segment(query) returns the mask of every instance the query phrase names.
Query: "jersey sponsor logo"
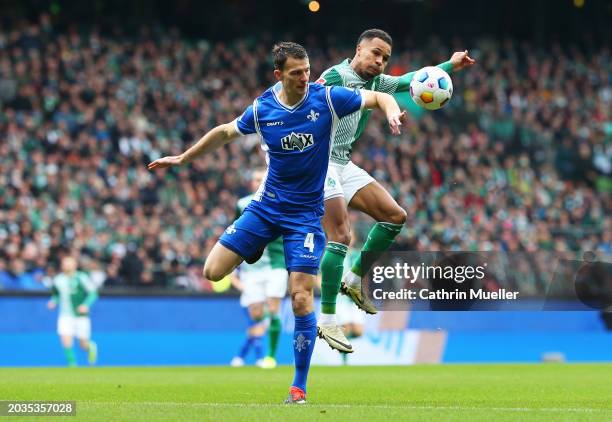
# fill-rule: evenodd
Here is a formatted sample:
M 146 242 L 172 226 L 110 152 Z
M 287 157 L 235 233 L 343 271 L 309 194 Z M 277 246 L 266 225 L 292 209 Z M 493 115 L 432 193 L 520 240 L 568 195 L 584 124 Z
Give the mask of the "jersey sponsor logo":
M 322 77 L 321 77 L 314 82 L 317 84 L 324 85 L 326 83 L 326 79 Z
M 312 134 L 308 134 L 298 133 L 291 132 L 291 134 L 281 138 L 281 143 L 282 149 L 291 151 L 295 149 L 303 150 L 314 145 L 314 138 Z
M 311 109 L 309 114 L 306 116 L 308 120 L 309 120 L 314 123 L 315 122 L 317 121 L 320 115 L 320 113 L 316 112 L 312 109 Z
M 280 126 L 284 125 L 284 122 L 282 121 L 278 121 L 274 122 L 268 122 L 267 121 L 266 126 Z

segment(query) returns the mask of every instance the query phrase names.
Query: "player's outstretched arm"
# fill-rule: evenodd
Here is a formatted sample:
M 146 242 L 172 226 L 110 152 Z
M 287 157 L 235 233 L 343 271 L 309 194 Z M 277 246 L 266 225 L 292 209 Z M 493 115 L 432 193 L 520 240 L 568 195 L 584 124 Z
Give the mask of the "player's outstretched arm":
M 385 112 L 392 134 L 397 135 L 401 134 L 400 127 L 406 114 L 406 112 L 401 111 L 399 106 L 393 96 L 385 93 L 365 90 L 362 90 L 361 93 L 364 98 L 364 108 L 379 108 Z
M 474 65 L 476 61 L 468 55 L 468 50 L 453 53 L 449 61 L 451 63 L 453 71 L 458 71 L 464 68 Z
M 148 169 L 151 170 L 161 168 L 166 168 L 172 166 L 179 166 L 190 162 L 198 156 L 211 152 L 242 135 L 236 129 L 235 122 L 230 122 L 216 127 L 207 133 L 195 144 L 180 155 L 176 156 L 168 156 L 160 158 L 148 164 Z
M 452 73 L 473 65 L 477 62 L 468 55 L 468 50 L 460 52 L 454 52 L 449 60 L 436 66 L 450 74 Z M 396 92 L 405 92 L 409 91 L 411 83 L 416 71 L 412 71 L 398 77 Z M 383 75 L 388 78 L 394 78 L 389 76 Z

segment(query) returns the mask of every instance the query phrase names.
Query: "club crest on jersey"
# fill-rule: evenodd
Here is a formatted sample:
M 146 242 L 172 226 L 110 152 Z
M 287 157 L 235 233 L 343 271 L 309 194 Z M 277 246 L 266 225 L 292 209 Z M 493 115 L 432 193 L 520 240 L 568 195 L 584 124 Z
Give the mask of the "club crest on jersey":
M 314 145 L 314 138 L 312 134 L 307 134 L 297 133 L 291 132 L 291 134 L 281 138 L 281 143 L 282 149 L 287 150 L 291 150 L 298 149 L 301 151 L 313 145 Z
M 294 344 L 294 348 L 299 352 L 303 352 L 301 351 L 306 350 L 311 343 L 311 340 L 307 339 L 306 338 L 301 332 L 293 342 Z
M 311 122 L 315 122 L 318 120 L 320 113 L 316 112 L 315 111 L 311 109 L 309 114 L 307 116 L 307 120 L 308 118 Z

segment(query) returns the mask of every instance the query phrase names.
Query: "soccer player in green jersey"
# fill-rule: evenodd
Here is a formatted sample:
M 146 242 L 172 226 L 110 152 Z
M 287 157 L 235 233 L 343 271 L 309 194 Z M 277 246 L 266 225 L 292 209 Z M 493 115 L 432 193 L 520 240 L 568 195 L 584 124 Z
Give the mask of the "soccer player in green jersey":
M 266 355 L 258 365 L 265 369 L 271 369 L 276 367 L 276 352 L 281 330 L 281 323 L 279 315 L 281 299 L 286 295 L 288 282 L 288 275 L 285 264 L 283 241 L 280 237 L 267 245 L 262 256 L 256 263 L 250 264 L 243 263 L 234 274 L 233 284 L 241 290 L 240 305 L 247 308 L 251 324 L 248 330 L 248 336 L 239 353 L 232 361 L 232 366 L 242 366 L 249 349 L 254 348 L 257 356 L 257 350 L 261 348 L 261 338 L 265 331 L 262 323 L 265 319 L 267 306 L 268 326 L 268 350 Z M 253 193 L 257 190 L 261 184 L 265 174 L 264 170 L 258 169 L 253 171 L 251 186 Z M 253 197 L 252 194 L 240 199 L 237 204 L 237 218 L 241 215 Z
M 52 297 L 48 304 L 48 309 L 55 309 L 59 304 L 59 315 L 57 325 L 57 329 L 69 366 L 78 366 L 73 349 L 73 337 L 77 338 L 82 349 L 88 353 L 88 361 L 90 365 L 95 364 L 97 357 L 97 345 L 91 339 L 91 324 L 89 313 L 91 307 L 98 297 L 96 289 L 87 274 L 77 270 L 77 260 L 71 256 L 65 256 L 61 262 L 61 273 L 53 279 Z
M 406 221 L 406 213 L 383 187 L 365 171 L 351 162 L 351 154 L 354 144 L 362 135 L 372 110 L 363 109 L 342 118 L 332 141 L 332 149 L 325 187 L 325 214 L 322 221 L 328 241 L 321 264 L 322 284 L 321 316 L 319 320 L 319 332 L 332 348 L 351 353 L 352 348 L 336 322 L 336 297 L 339 290 L 351 298 L 356 305 L 367 313 L 374 314 L 378 309 L 362 294 L 361 278 L 369 269 L 362 266 L 360 253 L 345 276 L 343 262 L 347 252 L 350 235 L 349 217 L 347 207 L 366 213 L 377 221 L 369 233 L 362 251 L 384 252 L 388 249 Z M 362 33 L 357 42 L 355 55 L 352 60 L 347 59 L 323 72 L 317 82 L 326 85 L 359 88 L 393 94 L 397 92 L 408 91 L 415 71 L 399 76 L 391 76 L 383 73 L 391 55 L 392 39 L 386 32 L 378 29 L 369 29 Z M 448 61 L 437 66 L 450 73 L 471 66 L 476 62 L 465 52 L 455 52 Z

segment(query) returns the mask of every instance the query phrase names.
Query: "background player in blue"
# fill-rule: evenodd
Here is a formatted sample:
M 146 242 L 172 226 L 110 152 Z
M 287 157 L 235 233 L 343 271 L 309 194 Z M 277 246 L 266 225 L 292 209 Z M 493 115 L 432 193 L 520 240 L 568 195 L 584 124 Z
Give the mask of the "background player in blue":
M 392 96 L 379 92 L 352 90 L 342 87 L 328 87 L 309 83 L 310 65 L 305 49 L 297 43 L 283 42 L 274 47 L 274 75 L 279 82 L 267 90 L 235 121 L 215 127 L 181 155 L 164 157 L 150 163 L 148 169 L 156 169 L 185 164 L 202 154 L 208 153 L 242 135 L 256 133 L 260 135 L 268 166 L 267 173 L 260 187 L 240 218 L 227 228 L 207 258 L 204 268 L 204 277 L 217 282 L 229 274 L 244 260 L 254 263 L 267 243 L 282 235 L 286 265 L 289 272 L 289 287 L 295 319 L 294 341 L 295 375 L 286 403 L 306 403 L 306 381 L 317 332 L 315 315 L 313 311 L 313 290 L 325 241 L 320 219 L 323 214 L 323 190 L 329 159 L 331 140 L 340 118 L 363 108 L 381 108 L 386 114 L 392 133 L 398 134 L 402 113 Z

